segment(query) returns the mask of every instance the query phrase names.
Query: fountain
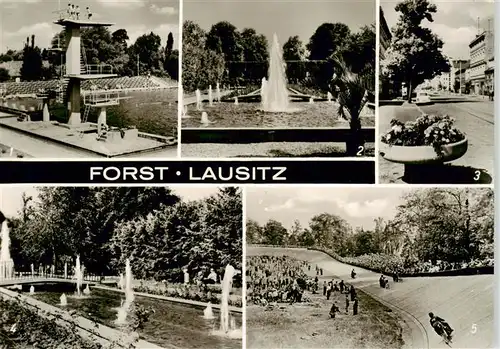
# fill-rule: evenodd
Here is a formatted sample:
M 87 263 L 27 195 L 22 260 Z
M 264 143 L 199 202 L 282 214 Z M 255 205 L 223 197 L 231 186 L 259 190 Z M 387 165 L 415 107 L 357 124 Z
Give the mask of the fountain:
M 314 104 L 314 100 L 313 97 L 310 97 L 309 102 L 309 104 Z
M 266 95 L 262 100 L 262 107 L 265 112 L 289 112 L 289 96 L 285 71 L 285 66 L 281 49 L 278 40 L 276 32 L 273 36 L 273 40 L 270 53 L 270 61 L 268 73 L 268 82 L 267 80 L 265 91 L 260 91 Z
M 207 306 L 204 310 L 204 319 L 211 320 L 209 319 L 214 319 L 213 311 L 211 303 L 209 302 Z
M 268 105 L 267 98 L 267 81 L 265 77 L 262 78 L 260 94 L 261 96 L 261 102 L 263 106 L 264 106 Z
M 198 88 L 195 92 L 196 98 L 196 107 L 197 111 L 201 111 L 202 109 L 202 104 L 201 93 L 199 89 Z
M 129 312 L 134 299 L 134 294 L 132 286 L 132 275 L 130 263 L 129 259 L 126 260 L 125 277 L 125 300 L 122 304 L 120 308 L 118 309 L 118 313 L 117 318 L 115 323 L 118 325 L 122 325 L 126 324 L 126 319 Z
M 31 277 L 34 277 L 35 273 L 34 269 L 34 265 L 32 263 L 31 266 Z
M 74 270 L 74 277 L 76 280 L 76 296 L 80 297 L 82 295 L 81 286 L 82 288 L 83 278 L 83 272 L 82 268 L 80 264 L 80 256 L 78 255 L 76 259 L 76 264 Z
M 238 97 L 235 97 L 234 102 L 235 105 L 238 105 L 239 104 L 238 99 Z
M 213 105 L 213 100 L 212 91 L 212 87 L 213 86 L 209 85 L 208 95 L 209 105 L 211 108 Z
M 207 112 L 202 112 L 200 123 L 205 125 L 215 123 L 214 121 L 210 121 L 208 118 L 208 116 Z
M 332 96 L 331 92 L 327 92 L 327 101 L 328 103 L 332 103 L 333 96 Z
M 229 313 L 229 297 L 232 286 L 233 278 L 235 271 L 234 267 L 228 264 L 226 267 L 222 284 L 221 307 L 220 312 L 221 310 L 220 321 L 220 331 L 227 334 L 230 330 Z
M 13 155 L 14 149 L 12 146 L 10 149 L 10 157 L 14 156 Z
M 67 279 L 67 269 L 68 265 L 67 267 L 67 262 L 65 262 L 64 267 L 64 279 Z
M 10 244 L 9 229 L 8 224 L 6 218 L 1 224 L 1 237 L 0 262 L 0 279 L 8 279 L 13 276 L 14 268 L 14 263 L 10 255 Z
M 216 99 L 218 103 L 221 103 L 221 93 L 220 86 L 219 82 L 217 82 L 216 87 Z
M 35 289 L 33 285 L 30 287 L 30 291 L 29 289 L 30 294 L 34 294 L 35 293 Z
M 60 298 L 60 306 L 67 306 L 67 298 L 65 294 L 63 293 Z
M 186 105 L 184 105 L 182 109 L 182 113 L 181 117 L 184 118 L 190 118 L 190 116 L 188 114 L 188 106 Z
M 91 290 L 90 289 L 89 284 L 87 284 L 84 290 L 83 289 L 83 293 L 86 295 L 90 295 L 91 294 Z

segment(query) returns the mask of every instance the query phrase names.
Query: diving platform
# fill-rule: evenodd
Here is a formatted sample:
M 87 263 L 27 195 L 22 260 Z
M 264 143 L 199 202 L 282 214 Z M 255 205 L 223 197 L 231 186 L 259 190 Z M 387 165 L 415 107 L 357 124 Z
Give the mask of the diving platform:
M 107 27 L 115 25 L 113 24 L 115 23 L 103 22 L 93 21 L 89 20 L 79 19 L 66 18 L 62 18 L 54 22 L 54 24 L 57 24 L 66 27 Z
M 104 107 L 115 106 L 120 104 L 120 100 L 132 98 L 128 96 L 121 96 L 119 91 L 110 91 L 112 92 L 104 91 L 90 91 L 83 93 L 83 105 L 89 105 L 95 107 Z

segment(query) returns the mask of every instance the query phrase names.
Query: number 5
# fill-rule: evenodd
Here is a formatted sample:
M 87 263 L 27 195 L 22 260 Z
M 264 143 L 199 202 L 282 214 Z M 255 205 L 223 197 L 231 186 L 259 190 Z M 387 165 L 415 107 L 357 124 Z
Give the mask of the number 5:
M 481 171 L 478 170 L 473 173 L 475 174 L 473 179 L 475 180 L 473 181 L 477 181 L 479 180 L 481 175 Z
M 362 156 L 364 149 L 364 147 L 363 146 L 359 146 L 358 149 L 358 151 L 356 155 L 358 156 Z
M 477 326 L 476 324 L 472 324 L 472 326 L 471 333 L 474 334 L 477 332 Z

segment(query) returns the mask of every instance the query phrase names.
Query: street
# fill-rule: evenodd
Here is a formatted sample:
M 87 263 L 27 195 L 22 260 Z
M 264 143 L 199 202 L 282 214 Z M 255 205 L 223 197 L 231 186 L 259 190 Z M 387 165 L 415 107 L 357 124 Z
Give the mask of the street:
M 470 100 L 459 102 L 434 104 L 426 106 L 418 106 L 414 104 L 405 104 L 401 106 L 386 106 L 380 107 L 379 118 L 379 125 L 380 135 L 384 134 L 390 127 L 390 122 L 394 117 L 404 122 L 414 120 L 423 113 L 430 114 L 448 115 L 456 119 L 455 126 L 467 135 L 468 141 L 468 151 L 463 157 L 453 162 L 454 168 L 466 169 L 471 174 L 470 183 L 490 183 L 494 170 L 494 102 L 488 101 L 478 101 L 470 98 Z M 380 183 L 404 183 L 402 179 L 404 169 L 403 165 L 387 161 L 380 156 L 379 169 L 379 175 Z M 436 183 L 446 182 L 451 184 L 455 183 L 453 173 L 447 173 L 446 178 L 436 179 Z M 474 173 L 478 170 L 482 172 L 478 181 L 474 181 Z

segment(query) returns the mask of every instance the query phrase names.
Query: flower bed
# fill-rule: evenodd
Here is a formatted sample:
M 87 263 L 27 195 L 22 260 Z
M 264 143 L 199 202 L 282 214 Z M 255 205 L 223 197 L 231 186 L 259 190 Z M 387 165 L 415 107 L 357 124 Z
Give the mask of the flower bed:
M 382 142 L 389 145 L 410 147 L 415 146 L 432 146 L 439 156 L 443 155 L 443 151 L 442 146 L 459 142 L 466 139 L 465 134 L 463 133 L 454 126 L 454 119 L 446 115 L 442 116 L 434 115 L 422 115 L 415 120 L 404 123 L 396 119 L 391 120 L 391 129 L 381 137 Z
M 60 325 L 55 322 L 41 316 L 35 311 L 25 308 L 18 301 L 6 300 L 0 298 L 0 344 L 5 344 L 7 348 L 16 347 L 27 348 L 27 347 L 51 349 L 61 348 L 72 349 L 97 349 L 102 347 L 99 343 L 94 343 L 79 336 L 70 326 L 66 327 Z
M 197 301 L 206 303 L 219 304 L 221 301 L 221 289 L 219 285 L 209 285 L 206 290 L 203 287 L 195 285 L 173 284 L 167 284 L 157 283 L 147 285 L 143 284 L 139 286 L 134 287 L 134 291 L 144 293 L 163 296 Z M 242 307 L 242 298 L 240 295 L 230 294 L 229 301 L 229 306 Z

